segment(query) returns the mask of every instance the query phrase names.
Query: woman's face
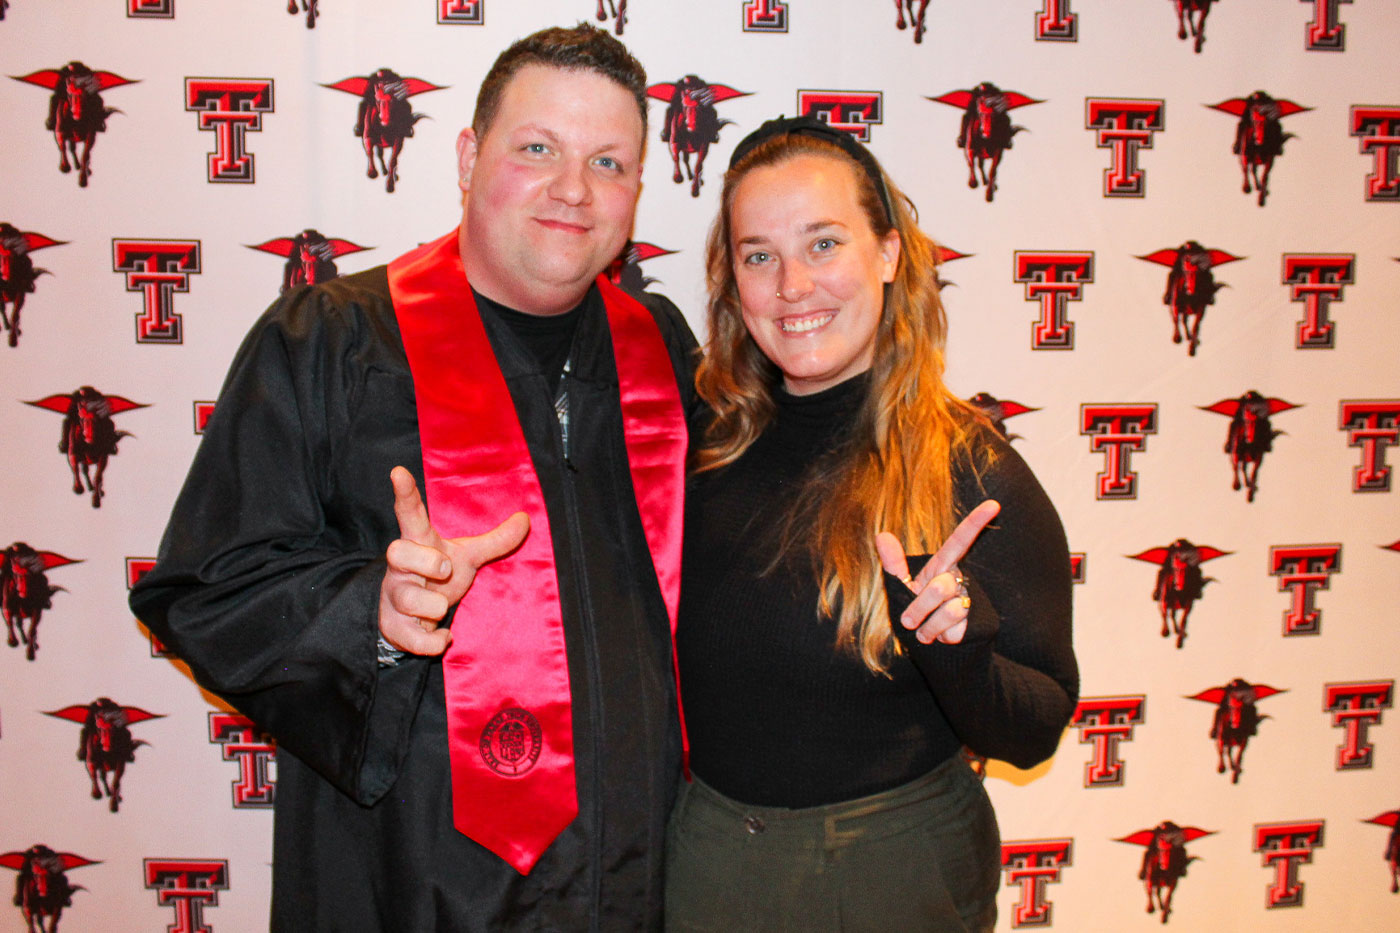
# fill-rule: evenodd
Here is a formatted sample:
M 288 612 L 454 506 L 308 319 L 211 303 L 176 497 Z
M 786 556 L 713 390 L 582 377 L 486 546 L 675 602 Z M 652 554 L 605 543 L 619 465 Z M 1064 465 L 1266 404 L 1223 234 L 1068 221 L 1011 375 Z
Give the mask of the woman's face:
M 730 247 L 745 326 L 761 350 L 782 371 L 786 390 L 795 395 L 806 395 L 828 388 L 871 367 L 883 302 L 883 285 L 893 281 L 901 247 L 897 231 L 876 237 L 858 200 L 858 168 L 844 159 L 806 154 L 750 171 L 734 190 L 730 221 Z

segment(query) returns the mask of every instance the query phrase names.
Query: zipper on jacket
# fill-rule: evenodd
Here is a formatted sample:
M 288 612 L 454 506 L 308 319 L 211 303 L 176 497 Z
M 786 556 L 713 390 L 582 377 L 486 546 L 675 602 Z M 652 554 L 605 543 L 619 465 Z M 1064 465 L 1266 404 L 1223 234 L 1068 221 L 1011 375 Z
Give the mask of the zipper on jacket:
M 567 519 L 572 571 L 578 584 L 585 664 L 588 672 L 588 694 L 594 720 L 588 731 L 593 748 L 592 783 L 594 802 L 589 848 L 589 869 L 591 896 L 589 931 L 598 931 L 600 922 L 603 821 L 602 736 L 606 726 L 601 691 L 597 640 L 586 568 L 582 559 L 583 546 L 575 474 L 579 473 L 571 460 L 571 426 L 573 418 L 569 388 L 570 360 L 565 363 L 554 402 L 560 450 L 565 467 L 565 511 Z

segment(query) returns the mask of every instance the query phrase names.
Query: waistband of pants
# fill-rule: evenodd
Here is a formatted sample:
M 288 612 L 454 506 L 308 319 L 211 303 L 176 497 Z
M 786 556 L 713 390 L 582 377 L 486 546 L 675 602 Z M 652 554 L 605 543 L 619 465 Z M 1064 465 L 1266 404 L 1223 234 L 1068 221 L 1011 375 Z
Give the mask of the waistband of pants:
M 723 832 L 737 832 L 755 836 L 792 835 L 818 838 L 828 845 L 837 844 L 844 838 L 858 837 L 867 839 L 901 832 L 951 811 L 961 809 L 979 788 L 978 781 L 960 755 L 954 754 L 927 774 L 905 784 L 871 795 L 835 803 L 799 809 L 747 805 L 723 795 L 696 777 L 682 792 L 680 820 L 693 826 L 699 824 Z

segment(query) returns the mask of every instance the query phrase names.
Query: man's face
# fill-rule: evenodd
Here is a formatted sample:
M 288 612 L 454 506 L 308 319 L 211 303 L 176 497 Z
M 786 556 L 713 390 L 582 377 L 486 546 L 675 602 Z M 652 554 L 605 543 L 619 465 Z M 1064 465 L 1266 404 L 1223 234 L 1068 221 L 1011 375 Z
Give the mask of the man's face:
M 532 65 L 522 68 L 507 85 L 492 125 L 480 140 L 469 127 L 458 138 L 460 187 L 464 190 L 463 259 L 469 281 L 480 292 L 512 309 L 535 314 L 558 314 L 575 306 L 598 274 L 618 255 L 630 233 L 640 184 L 643 126 L 635 99 L 625 88 L 598 73 Z

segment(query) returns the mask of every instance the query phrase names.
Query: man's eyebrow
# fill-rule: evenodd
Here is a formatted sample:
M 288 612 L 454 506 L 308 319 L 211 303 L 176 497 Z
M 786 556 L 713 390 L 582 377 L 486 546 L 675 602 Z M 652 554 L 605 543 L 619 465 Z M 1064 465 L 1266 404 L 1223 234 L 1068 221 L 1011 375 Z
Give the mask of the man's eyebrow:
M 547 127 L 533 123 L 528 123 L 515 128 L 512 132 L 511 136 L 533 135 L 546 137 L 551 142 L 559 142 L 559 136 Z

